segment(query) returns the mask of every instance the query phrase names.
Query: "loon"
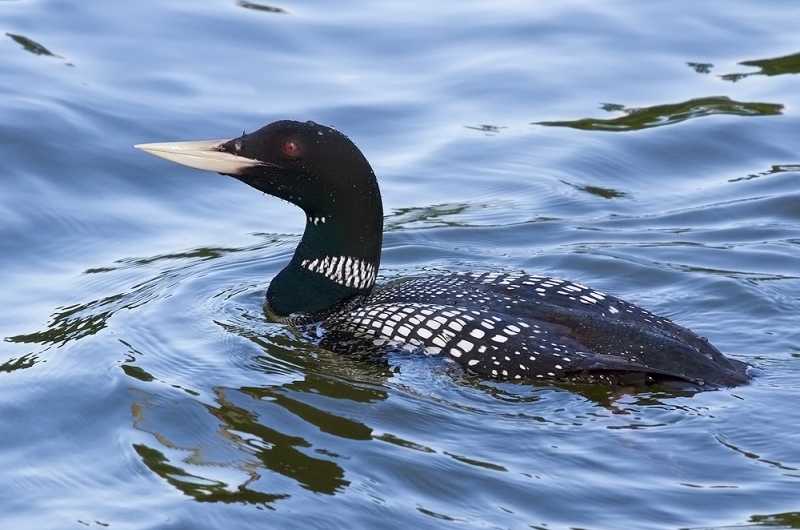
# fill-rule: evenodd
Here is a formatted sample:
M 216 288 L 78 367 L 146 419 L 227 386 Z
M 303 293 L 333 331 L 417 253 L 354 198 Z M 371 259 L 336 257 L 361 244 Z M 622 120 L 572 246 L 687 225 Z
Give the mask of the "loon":
M 628 302 L 572 282 L 544 276 L 499 272 L 460 272 L 416 277 L 375 287 L 382 247 L 383 209 L 377 179 L 367 159 L 348 137 L 332 128 L 315 123 L 282 120 L 231 140 L 139 144 L 134 147 L 185 166 L 229 175 L 265 193 L 287 201 L 301 208 L 306 214 L 305 230 L 289 264 L 274 277 L 266 293 L 266 312 L 282 322 L 317 330 L 321 346 L 339 353 L 385 353 L 400 349 L 446 355 L 476 376 L 502 380 L 537 380 L 631 385 L 679 382 L 693 388 L 730 387 L 750 381 L 746 363 L 728 358 L 706 340 L 683 327 Z

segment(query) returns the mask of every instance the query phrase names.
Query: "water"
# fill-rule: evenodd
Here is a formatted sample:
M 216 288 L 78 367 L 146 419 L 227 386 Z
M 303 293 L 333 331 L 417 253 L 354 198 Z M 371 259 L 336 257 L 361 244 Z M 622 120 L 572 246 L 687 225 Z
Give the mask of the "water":
M 517 2 L 284 2 L 272 5 L 231 0 L 107 2 L 1 0 L 0 215 L 0 338 L 0 517 L 4 528 L 589 528 L 800 528 L 800 342 L 798 97 L 799 6 L 790 2 Z M 380 178 L 387 216 L 382 280 L 427 270 L 518 269 L 570 278 L 641 304 L 705 335 L 726 354 L 753 364 L 759 375 L 752 385 L 713 392 L 686 394 L 481 381 L 454 375 L 438 360 L 395 355 L 384 366 L 351 361 L 314 348 L 262 316 L 265 286 L 288 259 L 302 231 L 302 213 L 228 178 L 178 167 L 132 149 L 134 143 L 232 137 L 281 117 L 333 124 L 362 147 Z

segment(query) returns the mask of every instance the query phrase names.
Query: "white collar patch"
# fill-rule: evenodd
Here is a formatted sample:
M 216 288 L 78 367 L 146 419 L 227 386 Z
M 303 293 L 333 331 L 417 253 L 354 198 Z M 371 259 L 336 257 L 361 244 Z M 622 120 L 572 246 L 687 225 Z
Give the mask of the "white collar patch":
M 321 259 L 305 260 L 301 261 L 301 266 L 313 272 L 321 274 L 332 281 L 344 286 L 360 289 L 368 288 L 375 284 L 376 276 L 376 270 L 375 266 L 362 260 L 346 256 L 327 256 Z

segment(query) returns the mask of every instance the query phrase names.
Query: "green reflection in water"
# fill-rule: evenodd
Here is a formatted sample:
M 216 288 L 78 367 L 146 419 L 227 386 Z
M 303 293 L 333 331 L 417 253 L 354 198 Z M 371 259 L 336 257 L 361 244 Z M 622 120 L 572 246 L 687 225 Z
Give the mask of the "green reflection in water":
M 40 44 L 28 38 L 21 35 L 6 33 L 6 35 L 22 46 L 27 51 L 36 55 L 47 56 L 58 58 L 64 58 L 53 53 Z
M 737 73 L 721 75 L 720 78 L 727 81 L 735 82 L 744 78 L 757 75 L 774 76 L 788 74 L 796 74 L 800 73 L 800 53 L 774 58 L 743 61 L 738 64 L 759 68 L 760 70 L 756 72 L 746 73 Z
M 284 433 L 259 421 L 259 414 L 236 404 L 232 400 L 244 394 L 290 411 L 299 411 L 300 417 L 312 424 L 316 421 L 327 427 L 339 422 L 348 423 L 353 427 L 356 423 L 342 418 L 334 418 L 330 414 L 296 402 L 276 389 L 244 389 L 240 390 L 216 389 L 216 406 L 205 405 L 205 409 L 214 417 L 219 426 L 217 436 L 234 444 L 237 456 L 226 462 L 210 461 L 201 455 L 207 452 L 214 454 L 213 443 L 206 438 L 210 433 L 200 432 L 202 440 L 195 444 L 178 446 L 170 435 L 170 421 L 162 422 L 161 427 L 150 427 L 146 416 L 151 412 L 155 414 L 171 414 L 172 410 L 152 409 L 146 405 L 133 405 L 134 427 L 151 434 L 167 449 L 186 451 L 192 456 L 179 463 L 171 462 L 161 451 L 142 445 L 134 446 L 144 463 L 155 473 L 182 492 L 204 502 L 240 502 L 262 504 L 289 497 L 289 493 L 271 494 L 256 491 L 254 483 L 262 480 L 267 470 L 291 479 L 303 488 L 317 493 L 333 495 L 349 485 L 349 481 L 344 479 L 344 470 L 331 459 L 337 456 L 331 451 L 319 448 L 314 450 L 313 444 L 301 436 Z M 196 470 L 213 469 L 223 466 L 246 474 L 249 478 L 239 485 L 233 485 L 184 469 L 183 464 Z M 346 428 L 338 425 L 334 434 L 342 434 Z M 359 424 L 356 430 L 371 432 L 367 427 Z M 308 454 L 309 450 L 322 458 Z
M 611 188 L 607 188 L 590 185 L 579 185 L 570 183 L 562 180 L 561 182 L 577 190 L 606 199 L 613 199 L 628 197 L 628 193 Z
M 385 391 L 326 376 L 307 373 L 304 378 L 280 386 L 231 389 L 219 388 L 215 390 L 215 405 L 199 404 L 214 418 L 215 436 L 203 429 L 197 433 L 198 441 L 186 441 L 185 434 L 172 433 L 174 415 L 181 413 L 170 407 L 154 406 L 149 394 L 141 394 L 141 403 L 132 404 L 134 427 L 153 436 L 165 449 L 181 451 L 192 455 L 178 462 L 171 461 L 162 451 L 141 444 L 134 447 L 145 464 L 155 473 L 182 492 L 204 502 L 240 502 L 262 504 L 290 497 L 290 493 L 259 493 L 255 488 L 269 486 L 270 472 L 290 479 L 302 488 L 321 494 L 334 495 L 341 492 L 350 485 L 343 468 L 334 460 L 342 457 L 328 444 L 337 444 L 339 440 L 373 441 L 373 430 L 361 422 L 335 414 L 306 402 L 309 397 L 314 400 L 322 398 L 370 403 L 388 398 Z M 202 470 L 226 467 L 248 477 L 240 484 L 230 484 L 210 476 Z M 233 448 L 233 457 L 224 458 L 217 445 L 221 440 L 227 449 Z M 142 370 L 131 373 L 129 368 L 125 373 L 139 380 L 150 380 Z M 207 454 L 217 455 L 213 461 L 208 459 Z
M 183 469 L 170 464 L 164 454 L 143 444 L 133 444 L 134 448 L 141 458 L 143 463 L 152 471 L 164 479 L 178 490 L 198 501 L 209 502 L 238 503 L 268 505 L 288 496 L 284 494 L 268 494 L 254 491 L 242 486 L 232 492 L 224 482 L 210 480 L 186 473 Z
M 751 180 L 757 178 L 788 172 L 800 172 L 800 164 L 786 164 L 784 165 L 773 165 L 767 170 L 762 172 L 746 175 L 748 176 L 729 179 L 729 182 L 736 182 L 746 180 Z
M 753 515 L 750 521 L 759 527 L 772 527 L 790 529 L 800 529 L 800 512 L 787 512 L 787 513 L 764 515 Z
M 346 439 L 367 441 L 372 439 L 372 429 L 362 423 L 338 416 L 321 410 L 297 400 L 291 398 L 283 392 L 276 392 L 272 389 L 258 388 L 242 388 L 241 392 L 245 393 L 258 400 L 269 399 L 273 400 L 276 405 L 280 406 L 308 423 L 317 427 L 322 432 Z M 318 377 L 310 376 L 309 379 L 319 379 Z
M 502 466 L 488 462 L 481 461 L 465 457 L 466 456 L 458 455 L 448 452 L 444 452 L 444 454 L 460 462 L 485 469 L 495 471 L 508 472 L 508 469 Z
M 297 448 L 312 448 L 311 443 L 302 437 L 283 433 L 259 422 L 256 414 L 229 401 L 224 391 L 220 390 L 218 394 L 218 408 L 208 407 L 209 412 L 221 421 L 228 437 L 242 447 L 250 447 L 264 468 L 294 480 L 303 488 L 319 493 L 332 495 L 349 485 L 349 481 L 344 480 L 344 471 L 339 465 L 328 459 L 315 458 Z M 264 397 L 271 395 L 268 389 L 261 389 Z M 343 417 L 338 421 L 345 421 Z
M 38 355 L 32 354 L 28 354 L 17 358 L 13 358 L 1 364 L 0 365 L 0 372 L 10 372 L 21 369 L 29 368 L 38 362 Z
M 407 440 L 403 439 L 390 433 L 385 433 L 375 436 L 375 439 L 382 441 L 401 447 L 418 451 L 425 453 L 436 453 L 435 449 Z
M 710 73 L 711 69 L 714 65 L 711 63 L 703 63 L 687 62 L 686 64 L 690 67 L 694 69 L 697 73 L 701 73 L 706 74 Z
M 637 130 L 678 123 L 689 119 L 718 114 L 744 116 L 763 116 L 780 114 L 784 106 L 780 104 L 749 102 L 739 102 L 724 96 L 716 96 L 689 100 L 681 103 L 660 105 L 640 108 L 627 108 L 621 105 L 613 104 L 605 104 L 602 108 L 608 111 L 619 111 L 626 114 L 618 118 L 608 119 L 598 119 L 590 118 L 568 121 L 549 121 L 534 123 L 540 125 L 576 128 L 574 129 L 620 132 Z
M 158 394 L 141 393 L 132 406 L 134 427 L 153 436 L 164 449 L 142 446 L 135 448 L 149 468 L 183 493 L 203 501 L 239 502 L 264 504 L 293 496 L 283 479 L 289 479 L 299 487 L 319 494 L 336 495 L 350 486 L 343 469 L 336 460 L 341 459 L 341 443 L 373 441 L 373 429 L 362 422 L 331 412 L 329 406 L 341 401 L 369 404 L 387 399 L 388 393 L 379 386 L 388 374 L 385 367 L 336 355 L 303 342 L 284 328 L 272 334 L 264 327 L 252 328 L 245 323 L 218 323 L 223 329 L 255 343 L 264 353 L 253 358 L 253 369 L 268 375 L 286 376 L 293 379 L 283 384 L 264 387 L 215 388 L 213 404 L 191 400 L 185 402 L 201 407 L 212 419 L 203 423 L 214 427 L 201 429 L 189 434 L 175 423 L 176 416 L 186 417 L 179 402 L 160 398 Z M 158 379 L 142 368 L 126 363 L 121 366 L 127 375 L 139 381 L 176 385 Z M 243 475 L 245 479 L 231 485 L 229 477 Z M 224 479 L 215 474 L 222 467 L 234 473 L 223 473 Z M 281 487 L 284 491 L 258 491 Z M 189 456 L 175 456 L 176 451 Z M 355 373 L 356 381 L 349 377 Z
M 38 344 L 49 346 L 62 346 L 71 340 L 75 340 L 83 337 L 93 335 L 106 327 L 106 322 L 114 311 L 110 310 L 96 312 L 91 312 L 91 310 L 113 304 L 121 300 L 124 295 L 117 295 L 100 300 L 59 309 L 55 314 L 45 330 L 8 337 L 4 340 L 8 342 Z
M 757 60 L 744 61 L 739 64 L 757 67 L 761 69 L 758 74 L 770 76 L 786 74 L 795 74 L 800 73 L 800 53 L 776 58 Z
M 421 226 L 446 226 L 451 227 L 458 226 L 462 226 L 457 222 L 449 220 L 448 218 L 462 214 L 467 211 L 470 205 L 466 203 L 454 203 L 450 204 L 443 204 L 420 207 L 408 207 L 395 209 L 387 216 L 384 229 L 386 232 L 412 228 L 417 228 Z
M 143 382 L 150 382 L 156 380 L 153 376 L 142 368 L 131 364 L 122 364 L 121 368 L 125 374 L 129 376 L 139 380 Z

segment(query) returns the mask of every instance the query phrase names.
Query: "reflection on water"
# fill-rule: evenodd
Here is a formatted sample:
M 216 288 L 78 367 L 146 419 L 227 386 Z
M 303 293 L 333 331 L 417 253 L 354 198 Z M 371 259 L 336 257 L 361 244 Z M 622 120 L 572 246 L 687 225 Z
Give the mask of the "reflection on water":
M 179 411 L 170 410 L 175 407 L 194 409 L 193 417 L 201 410 L 197 403 L 163 402 L 155 405 L 156 396 L 141 392 L 131 406 L 135 428 L 150 434 L 161 444 L 160 449 L 139 444 L 135 448 L 148 467 L 182 492 L 205 502 L 242 502 L 262 504 L 290 497 L 292 493 L 274 493 L 276 485 L 284 483 L 270 477 L 273 473 L 286 478 L 303 488 L 320 494 L 333 495 L 349 485 L 342 467 L 335 461 L 342 457 L 333 449 L 325 446 L 333 439 L 368 441 L 372 439 L 372 429 L 361 422 L 323 410 L 304 401 L 303 395 L 311 395 L 317 403 L 320 399 L 352 401 L 356 403 L 373 403 L 387 398 L 386 392 L 380 389 L 346 383 L 330 377 L 310 374 L 303 379 L 277 387 L 247 387 L 236 390 L 221 388 L 215 390 L 214 404 L 201 407 L 212 417 L 193 421 L 217 426 L 215 433 L 201 431 L 187 434 L 181 426 L 174 426 L 168 419 Z M 231 483 L 230 476 L 243 475 L 238 483 Z M 236 473 L 225 473 L 224 468 Z
M 503 126 L 484 124 L 476 126 L 464 126 L 466 128 L 479 131 L 484 132 L 490 135 L 498 133 L 503 129 L 507 128 Z
M 395 209 L 386 220 L 384 230 L 388 232 L 402 229 L 417 228 L 424 226 L 456 226 L 456 221 L 448 219 L 458 215 L 466 211 L 471 206 L 468 204 L 461 203 L 459 204 L 444 204 L 401 208 Z
M 632 131 L 677 123 L 690 119 L 712 115 L 762 116 L 779 115 L 784 107 L 780 104 L 736 101 L 724 96 L 691 99 L 685 102 L 638 108 L 627 108 L 623 105 L 613 104 L 606 104 L 601 108 L 610 112 L 623 112 L 626 116 L 610 119 L 599 119 L 589 118 L 567 121 L 552 121 L 538 122 L 537 125 L 568 127 L 576 129 L 621 132 Z
M 800 53 L 793 54 L 774 58 L 742 61 L 737 64 L 759 68 L 757 72 L 724 74 L 717 76 L 722 80 L 734 82 L 753 76 L 774 76 L 788 74 L 796 74 L 800 73 Z M 712 72 L 714 64 L 706 63 L 687 62 L 686 64 L 699 73 L 707 74 Z
M 189 474 L 179 467 L 170 464 L 164 454 L 143 444 L 134 444 L 134 448 L 141 458 L 144 464 L 154 473 L 182 492 L 198 501 L 205 502 L 240 503 L 268 505 L 280 499 L 288 497 L 286 495 L 261 493 L 247 488 L 246 483 L 234 489 L 227 483 Z M 259 477 L 255 473 L 254 478 Z
M 27 51 L 36 55 L 50 56 L 57 58 L 64 58 L 53 53 L 42 45 L 24 36 L 10 33 L 6 33 L 6 35 L 22 46 Z
M 792 529 L 800 529 L 800 511 L 793 512 L 767 515 L 755 515 L 750 518 L 750 522 L 754 523 L 753 529 L 754 528 L 770 527 Z M 749 528 L 745 527 L 737 526 L 737 528 Z
M 248 9 L 256 11 L 260 11 L 274 13 L 287 13 L 287 11 L 281 8 L 258 3 L 251 2 L 244 0 L 239 0 L 237 3 L 238 6 Z
M 580 185 L 564 182 L 565 184 L 583 192 L 606 199 L 615 199 L 627 197 L 629 193 L 609 188 L 605 188 L 597 186 L 587 185 Z
M 746 180 L 751 180 L 756 178 L 788 172 L 795 172 L 800 173 L 800 164 L 787 164 L 783 165 L 774 165 L 769 169 L 765 171 L 747 175 L 747 176 L 730 179 L 729 182 L 734 182 Z
M 774 76 L 788 74 L 796 74 L 800 73 L 800 53 L 775 58 L 743 61 L 738 64 L 759 68 L 759 71 L 750 73 L 737 73 L 721 75 L 720 78 L 727 81 L 735 82 L 748 77 L 757 75 Z
M 32 367 L 39 361 L 39 355 L 31 353 L 31 354 L 24 355 L 18 358 L 12 358 L 0 365 L 0 372 L 11 372 L 13 371 Z
M 65 308 L 59 308 L 45 330 L 12 336 L 4 338 L 7 342 L 37 344 L 47 346 L 62 346 L 71 341 L 95 334 L 106 327 L 107 320 L 120 307 L 118 303 L 127 299 L 123 294 L 117 294 L 100 300 Z M 109 306 L 112 308 L 97 312 L 97 308 L 104 308 Z
M 714 65 L 710 63 L 703 63 L 687 62 L 686 64 L 692 68 L 698 73 L 702 73 L 705 74 L 710 73 Z

